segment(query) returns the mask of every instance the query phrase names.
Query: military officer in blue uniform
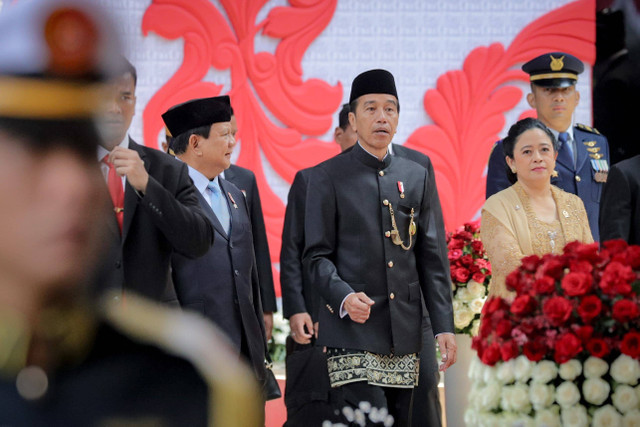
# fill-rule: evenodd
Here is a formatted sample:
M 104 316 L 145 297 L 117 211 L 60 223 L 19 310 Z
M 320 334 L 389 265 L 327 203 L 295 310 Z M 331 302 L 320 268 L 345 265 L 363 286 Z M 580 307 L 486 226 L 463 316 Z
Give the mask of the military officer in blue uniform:
M 609 149 L 607 139 L 595 129 L 581 124 L 572 125 L 574 111 L 580 101 L 580 94 L 575 87 L 579 75 L 584 69 L 584 64 L 577 58 L 564 52 L 553 52 L 538 56 L 522 66 L 523 71 L 530 75 L 531 91 L 526 97 L 530 106 L 536 109 L 538 118 L 547 126 L 558 139 L 560 146 L 556 163 L 556 172 L 552 178 L 551 183 L 564 190 L 580 197 L 585 206 L 594 240 L 599 241 L 599 232 L 598 223 L 601 193 L 609 171 Z M 489 159 L 486 190 L 487 198 L 511 185 L 507 177 L 505 155 L 502 149 L 502 144 L 499 140 L 495 145 Z

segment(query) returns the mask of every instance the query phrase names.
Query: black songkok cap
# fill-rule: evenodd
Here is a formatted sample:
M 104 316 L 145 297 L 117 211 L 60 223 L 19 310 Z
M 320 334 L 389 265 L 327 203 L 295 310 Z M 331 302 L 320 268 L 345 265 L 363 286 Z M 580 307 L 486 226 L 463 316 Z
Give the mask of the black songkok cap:
M 530 75 L 530 82 L 538 86 L 559 88 L 572 86 L 576 84 L 578 77 L 577 75 L 583 72 L 584 68 L 583 62 L 571 54 L 560 52 L 553 52 L 538 56 L 523 65 L 522 70 Z
M 231 118 L 229 97 L 225 95 L 216 97 L 196 99 L 172 107 L 162 115 L 163 120 L 170 133 L 174 138 L 185 132 L 204 126 L 209 126 L 215 123 L 222 122 L 228 122 Z
M 380 69 L 374 69 L 362 73 L 355 78 L 352 84 L 349 102 L 350 103 L 363 95 L 370 94 L 390 94 L 398 98 L 394 78 L 392 74 L 388 71 Z

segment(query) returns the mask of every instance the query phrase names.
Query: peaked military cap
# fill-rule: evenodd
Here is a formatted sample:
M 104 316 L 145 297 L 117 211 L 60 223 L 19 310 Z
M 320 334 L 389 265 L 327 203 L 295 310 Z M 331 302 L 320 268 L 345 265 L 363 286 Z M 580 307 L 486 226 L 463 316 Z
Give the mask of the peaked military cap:
M 373 69 L 359 74 L 353 81 L 349 101 L 351 103 L 362 95 L 371 94 L 390 94 L 398 98 L 394 77 L 389 71 L 381 69 Z
M 231 121 L 230 99 L 227 95 L 215 97 L 195 99 L 172 107 L 162 115 L 163 120 L 170 133 L 174 138 L 185 132 L 204 126 L 209 126 L 215 123 Z
M 5 118 L 58 120 L 91 117 L 98 111 L 101 101 L 102 89 L 98 83 L 117 74 L 121 57 L 120 44 L 113 25 L 103 11 L 90 2 L 79 0 L 42 0 L 38 1 L 21 1 L 14 5 L 5 7 L 0 14 L 0 105 L 0 116 Z
M 584 64 L 576 57 L 567 53 L 559 52 L 551 52 L 539 56 L 522 65 L 522 70 L 530 75 L 530 79 L 531 83 L 544 87 L 568 87 L 576 84 L 578 78 L 578 74 L 582 73 L 584 69 Z

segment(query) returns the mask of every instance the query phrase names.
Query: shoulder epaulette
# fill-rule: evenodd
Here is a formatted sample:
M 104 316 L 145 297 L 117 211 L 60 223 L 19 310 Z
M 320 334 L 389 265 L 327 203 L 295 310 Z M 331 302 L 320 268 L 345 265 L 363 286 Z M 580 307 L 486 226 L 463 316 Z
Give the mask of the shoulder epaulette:
M 196 314 L 168 308 L 128 293 L 126 303 L 115 302 L 113 296 L 118 293 L 108 293 L 103 297 L 101 306 L 105 319 L 121 332 L 139 342 L 153 345 L 190 362 L 200 373 L 212 390 L 209 425 L 222 426 L 254 427 L 258 424 L 263 406 L 260 390 L 252 372 L 245 366 L 232 349 L 224 333 L 205 319 Z
M 596 129 L 583 124 L 577 123 L 576 126 L 577 127 L 582 130 L 588 132 L 593 133 L 599 135 L 601 135 L 599 131 Z

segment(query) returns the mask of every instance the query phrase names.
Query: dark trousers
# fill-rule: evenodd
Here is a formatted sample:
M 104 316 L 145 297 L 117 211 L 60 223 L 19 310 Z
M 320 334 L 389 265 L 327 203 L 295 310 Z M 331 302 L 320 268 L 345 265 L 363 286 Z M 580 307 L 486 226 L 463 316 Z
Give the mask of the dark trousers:
M 368 407 L 380 409 L 385 408 L 394 420 L 393 427 L 411 427 L 412 399 L 414 388 L 405 388 L 383 387 L 371 385 L 363 381 L 344 385 L 338 388 L 342 391 L 345 404 L 349 406 L 355 413 L 359 412 L 354 421 L 348 425 L 359 426 L 385 426 L 385 420 L 375 416 L 375 411 L 369 411 Z M 346 421 L 352 421 L 348 417 Z M 346 415 L 345 410 L 342 415 Z M 363 420 L 366 424 L 361 424 Z
M 440 403 L 438 385 L 440 378 L 436 357 L 435 346 L 435 340 L 432 329 L 429 323 L 423 324 L 423 341 L 422 350 L 420 354 L 420 366 L 418 387 L 414 388 L 413 398 L 412 421 L 412 427 L 441 427 L 442 423 L 442 411 Z

